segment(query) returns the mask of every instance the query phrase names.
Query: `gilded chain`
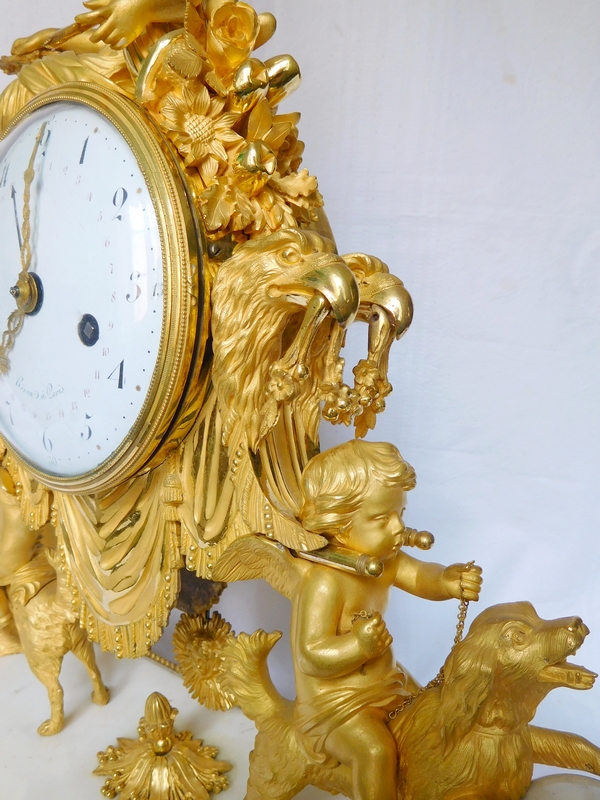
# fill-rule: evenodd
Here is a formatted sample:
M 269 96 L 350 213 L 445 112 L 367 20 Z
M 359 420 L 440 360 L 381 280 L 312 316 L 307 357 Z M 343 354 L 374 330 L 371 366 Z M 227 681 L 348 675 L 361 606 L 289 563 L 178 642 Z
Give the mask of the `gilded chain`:
M 31 187 L 35 176 L 34 163 L 47 125 L 44 121 L 37 135 L 28 166 L 24 174 L 22 241 L 20 256 L 22 274 L 28 272 L 32 261 L 32 254 L 30 242 L 31 234 Z M 18 307 L 9 316 L 6 329 L 2 335 L 0 346 L 0 372 L 7 374 L 10 368 L 8 354 L 14 345 L 15 339 L 22 327 L 25 313 Z
M 434 678 L 416 692 L 404 698 L 403 702 L 392 711 L 388 715 L 389 720 L 393 720 L 408 706 L 419 696 L 429 689 L 443 684 L 444 680 L 444 669 L 442 667 Z M 456 631 L 453 644 L 450 651 L 450 654 L 454 651 L 458 644 L 462 641 L 469 603 L 463 596 L 460 601 L 457 622 Z M 474 565 L 475 561 L 470 561 L 466 566 L 466 571 L 471 570 Z
M 362 611 L 354 613 L 352 620 L 352 623 L 359 619 L 370 619 L 373 617 L 374 613 L 373 611 L 368 612 L 364 610 L 362 610 Z
M 17 308 L 10 315 L 7 322 L 7 327 L 2 336 L 0 346 L 0 370 L 3 374 L 7 374 L 10 367 L 10 363 L 6 354 L 12 349 L 16 336 L 19 332 L 23 324 L 24 314 L 21 310 Z
M 181 674 L 181 670 L 177 664 L 155 653 L 151 648 L 145 653 L 145 657 L 176 673 Z

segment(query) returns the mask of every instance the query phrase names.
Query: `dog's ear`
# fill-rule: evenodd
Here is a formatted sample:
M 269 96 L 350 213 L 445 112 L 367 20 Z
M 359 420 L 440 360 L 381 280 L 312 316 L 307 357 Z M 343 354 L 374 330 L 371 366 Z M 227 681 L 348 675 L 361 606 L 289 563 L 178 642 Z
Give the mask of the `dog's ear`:
M 452 749 L 471 728 L 476 719 L 477 713 L 483 702 L 489 695 L 493 685 L 498 659 L 498 649 L 484 637 L 470 635 L 465 640 L 458 644 L 448 657 L 444 666 L 444 681 L 442 686 L 436 726 L 441 732 L 445 753 Z

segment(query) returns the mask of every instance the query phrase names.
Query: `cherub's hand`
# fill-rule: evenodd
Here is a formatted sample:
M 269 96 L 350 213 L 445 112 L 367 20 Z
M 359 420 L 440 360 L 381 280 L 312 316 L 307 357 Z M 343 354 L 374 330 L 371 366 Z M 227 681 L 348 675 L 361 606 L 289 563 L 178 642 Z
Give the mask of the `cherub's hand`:
M 374 612 L 370 618 L 360 617 L 355 620 L 352 627 L 353 632 L 356 637 L 361 648 L 369 660 L 370 659 L 380 655 L 392 644 L 393 639 L 388 630 L 384 621 L 378 612 Z
M 147 25 L 155 20 L 155 0 L 89 0 L 83 4 L 91 11 L 79 15 L 75 18 L 76 22 L 87 26 L 96 24 L 100 26 L 90 35 L 90 41 L 95 43 L 102 41 L 116 49 L 122 49 L 128 45 L 143 32 Z
M 449 565 L 443 572 L 443 580 L 447 591 L 450 597 L 472 601 L 478 601 L 482 583 L 482 568 L 476 565 L 460 564 Z

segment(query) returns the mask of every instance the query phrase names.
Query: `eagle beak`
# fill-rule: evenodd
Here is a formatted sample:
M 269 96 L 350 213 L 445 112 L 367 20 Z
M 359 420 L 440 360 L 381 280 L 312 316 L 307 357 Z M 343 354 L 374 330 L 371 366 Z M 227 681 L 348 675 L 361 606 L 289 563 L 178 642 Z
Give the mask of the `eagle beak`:
M 306 306 L 305 314 L 293 341 L 281 358 L 270 368 L 270 374 L 275 390 L 279 393 L 278 402 L 291 400 L 300 390 L 300 384 L 308 378 L 310 371 L 308 364 L 310 351 L 319 327 L 331 315 L 342 328 L 351 324 L 357 314 L 360 298 L 358 285 L 352 270 L 337 256 L 330 253 L 321 253 L 311 258 L 307 270 L 291 272 L 269 288 L 272 295 L 286 296 L 287 300 Z
M 374 303 L 385 309 L 390 317 L 395 328 L 395 339 L 397 340 L 401 338 L 409 327 L 413 318 L 413 303 L 410 295 L 403 285 L 399 284 L 377 293 L 373 299 Z
M 331 312 L 340 326 L 346 328 L 354 321 L 359 307 L 360 295 L 358 284 L 353 273 L 341 259 L 337 259 L 323 266 L 319 266 L 303 276 L 302 282 L 307 288 L 319 293 L 327 300 L 331 308 Z
M 325 299 L 332 315 L 341 327 L 347 328 L 354 320 L 359 307 L 360 295 L 358 284 L 353 273 L 343 260 L 334 254 L 325 253 L 309 260 L 306 265 L 310 269 L 299 275 L 292 276 L 288 284 L 285 280 L 278 281 L 277 286 L 271 288 L 271 294 L 285 294 L 292 300 L 304 305 L 315 295 L 319 295 Z
M 384 311 L 391 325 L 396 340 L 400 339 L 410 326 L 413 318 L 413 305 L 411 296 L 403 285 L 399 282 L 393 284 L 381 289 L 373 294 L 368 301 L 368 306 L 377 306 Z

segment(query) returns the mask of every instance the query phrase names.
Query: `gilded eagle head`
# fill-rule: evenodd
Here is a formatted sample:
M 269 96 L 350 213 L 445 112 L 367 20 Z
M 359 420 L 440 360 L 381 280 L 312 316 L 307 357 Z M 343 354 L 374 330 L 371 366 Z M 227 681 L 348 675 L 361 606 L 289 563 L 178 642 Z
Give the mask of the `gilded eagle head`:
M 233 432 L 246 435 L 248 445 L 254 450 L 275 423 L 280 403 L 293 396 L 275 382 L 273 369 L 278 365 L 291 366 L 276 371 L 282 382 L 303 382 L 302 395 L 313 394 L 318 405 L 316 386 L 320 376 L 312 373 L 310 367 L 321 362 L 311 359 L 310 348 L 321 346 L 332 326 L 347 326 L 353 321 L 359 306 L 359 288 L 353 272 L 336 253 L 334 243 L 314 232 L 285 229 L 268 236 L 246 242 L 219 268 L 212 290 L 213 383 L 217 394 L 223 425 L 223 441 L 227 444 Z

